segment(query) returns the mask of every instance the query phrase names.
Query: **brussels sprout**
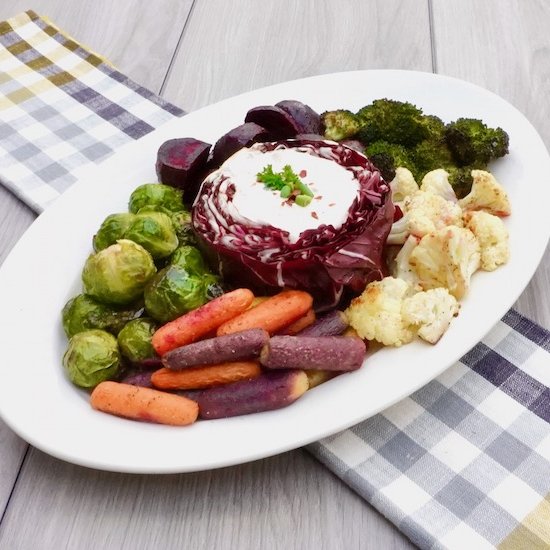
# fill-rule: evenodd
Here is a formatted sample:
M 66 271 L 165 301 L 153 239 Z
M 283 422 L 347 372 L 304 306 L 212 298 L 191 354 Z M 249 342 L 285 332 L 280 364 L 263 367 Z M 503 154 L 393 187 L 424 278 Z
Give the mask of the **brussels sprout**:
M 143 318 L 130 321 L 120 332 L 117 340 L 121 353 L 131 361 L 136 362 L 155 357 L 156 353 L 152 345 L 151 340 L 152 336 L 158 326 L 152 320 Z
M 70 339 L 68 347 L 63 357 L 63 365 L 71 381 L 80 387 L 91 388 L 103 381 L 113 379 L 121 369 L 121 361 L 116 338 L 106 331 L 95 329 L 77 333 Z
M 191 214 L 188 210 L 183 210 L 175 212 L 172 212 L 162 207 L 151 205 L 147 205 L 139 210 L 137 213 L 142 214 L 153 212 L 162 212 L 166 214 L 170 217 L 180 245 L 189 244 L 195 244 L 196 239 L 191 222 Z
M 170 255 L 177 247 L 179 243 L 170 217 L 166 214 L 159 212 L 149 212 L 134 215 L 134 219 L 125 233 L 124 238 L 134 241 L 144 247 L 151 255 L 155 259 L 161 259 Z
M 202 276 L 190 273 L 180 265 L 169 265 L 159 271 L 147 286 L 144 293 L 146 311 L 151 316 L 162 323 L 168 322 L 185 313 L 202 305 L 208 301 L 207 286 Z
M 128 322 L 139 317 L 143 309 L 138 307 L 134 308 L 118 308 L 101 303 L 86 294 L 80 294 L 67 302 L 62 311 L 62 319 L 63 327 L 68 338 L 79 332 L 91 329 L 103 329 L 116 335 L 124 326 Z
M 191 213 L 187 211 L 183 210 L 181 211 L 172 213 L 171 217 L 178 239 L 180 245 L 184 245 L 188 244 L 191 245 L 196 243 L 196 238 L 191 221 Z
M 192 274 L 198 275 L 211 274 L 199 250 L 193 246 L 187 245 L 179 247 L 175 250 L 170 258 L 170 264 L 179 266 L 185 269 Z
M 132 193 L 129 200 L 129 212 L 136 213 L 141 209 L 146 206 L 162 207 L 171 212 L 175 212 L 184 210 L 181 191 L 173 187 L 158 183 L 144 184 L 135 189 Z
M 121 305 L 130 304 L 140 298 L 146 285 L 156 272 L 156 268 L 150 254 L 140 245 L 130 240 L 122 239 L 107 248 L 89 256 L 85 264 L 82 274 L 82 279 L 85 293 L 101 302 Z
M 118 240 L 124 238 L 125 233 L 134 219 L 134 214 L 130 213 L 119 213 L 110 215 L 104 220 L 96 234 L 93 238 L 93 247 L 96 252 L 104 249 L 113 244 Z

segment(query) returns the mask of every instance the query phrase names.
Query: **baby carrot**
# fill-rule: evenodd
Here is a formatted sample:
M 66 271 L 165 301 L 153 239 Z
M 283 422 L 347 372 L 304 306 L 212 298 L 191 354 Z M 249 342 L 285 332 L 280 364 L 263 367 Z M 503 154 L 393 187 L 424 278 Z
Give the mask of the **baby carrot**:
M 109 381 L 105 381 L 96 386 L 91 395 L 90 403 L 93 408 L 107 413 L 128 418 L 177 426 L 192 424 L 198 418 L 198 406 L 196 402 L 184 397 L 163 392 L 154 389 L 126 384 Z
M 182 389 L 204 389 L 222 385 L 243 380 L 249 380 L 258 377 L 262 371 L 257 362 L 230 362 L 214 365 L 190 367 L 180 371 L 176 371 L 166 368 L 162 368 L 156 371 L 152 375 L 151 380 L 154 386 L 160 389 L 171 390 Z
M 290 335 L 295 335 L 313 324 L 316 320 L 315 310 L 311 309 L 306 312 L 306 314 L 295 321 L 282 330 L 279 334 Z
M 192 343 L 215 330 L 221 325 L 246 310 L 254 300 L 254 295 L 250 290 L 242 288 L 229 292 L 178 318 L 162 326 L 153 334 L 152 345 L 160 356 L 169 351 L 178 347 Z
M 275 333 L 292 323 L 305 314 L 312 307 L 313 299 L 307 292 L 295 290 L 288 290 L 271 297 L 257 306 L 244 312 L 221 325 L 216 332 L 218 336 L 253 328 L 262 328 L 271 334 Z

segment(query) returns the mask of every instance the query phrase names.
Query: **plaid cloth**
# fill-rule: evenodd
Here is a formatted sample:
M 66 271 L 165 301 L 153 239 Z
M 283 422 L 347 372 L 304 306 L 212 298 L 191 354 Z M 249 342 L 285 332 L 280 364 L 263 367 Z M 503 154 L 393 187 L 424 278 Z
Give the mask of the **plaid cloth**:
M 511 310 L 482 341 L 446 372 L 406 399 L 352 428 L 307 447 L 315 456 L 391 521 L 421 548 L 534 550 L 550 548 L 550 333 Z
M 381 512 L 421 548 L 524 549 L 550 548 L 550 334 L 511 310 L 484 340 L 441 376 L 396 405 L 350 429 L 307 447 L 311 452 Z M 125 143 L 139 138 L 183 112 L 127 79 L 102 58 L 90 52 L 32 11 L 0 24 L 0 180 L 37 211 L 44 208 L 77 179 L 90 164 L 100 162 Z
M 112 67 L 106 60 L 84 48 L 45 19 L 29 11 L 0 24 L 0 181 L 36 211 L 41 211 L 82 175 L 90 165 L 103 161 L 118 148 L 145 135 L 175 116 L 181 116 L 183 111 L 136 84 Z

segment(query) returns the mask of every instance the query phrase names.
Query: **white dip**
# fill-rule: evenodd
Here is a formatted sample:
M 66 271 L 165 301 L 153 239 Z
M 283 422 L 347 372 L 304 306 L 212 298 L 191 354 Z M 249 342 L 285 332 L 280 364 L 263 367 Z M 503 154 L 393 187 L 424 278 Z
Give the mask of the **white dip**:
M 226 160 L 218 171 L 229 177 L 227 184 L 234 184 L 236 191 L 231 203 L 227 205 L 234 219 L 248 220 L 256 225 L 269 225 L 288 232 L 290 241 L 295 243 L 302 232 L 316 228 L 322 225 L 331 225 L 337 230 L 347 220 L 350 208 L 358 195 L 359 185 L 352 173 L 335 162 L 291 149 L 283 149 L 267 152 L 262 152 L 252 149 L 242 149 Z M 263 171 L 271 163 L 274 172 L 282 172 L 284 165 L 290 165 L 294 173 L 300 176 L 301 181 L 309 187 L 314 194 L 314 198 L 308 206 L 304 207 L 288 202 L 280 196 L 280 192 L 267 189 L 262 182 L 257 182 L 257 174 Z M 222 184 L 220 191 L 224 192 L 226 185 Z

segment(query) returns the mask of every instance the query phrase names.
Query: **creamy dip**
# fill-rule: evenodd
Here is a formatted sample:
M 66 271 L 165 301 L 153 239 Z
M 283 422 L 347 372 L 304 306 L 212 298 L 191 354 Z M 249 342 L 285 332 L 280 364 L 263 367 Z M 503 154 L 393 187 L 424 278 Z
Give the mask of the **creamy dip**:
M 359 192 L 359 184 L 351 172 L 342 167 L 336 162 L 293 149 L 281 149 L 265 152 L 245 148 L 237 152 L 220 167 L 219 171 L 228 178 L 219 189 L 223 193 L 229 184 L 235 186 L 235 193 L 231 201 L 226 206 L 234 218 L 257 225 L 269 225 L 288 232 L 290 242 L 296 242 L 304 231 L 318 228 L 321 225 L 330 225 L 338 230 L 348 218 L 349 211 Z M 271 165 L 274 172 L 281 172 L 287 164 L 313 192 L 314 198 L 308 206 L 303 207 L 282 198 L 279 191 L 267 189 L 263 183 L 257 180 L 257 174 L 263 171 L 267 165 Z

